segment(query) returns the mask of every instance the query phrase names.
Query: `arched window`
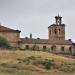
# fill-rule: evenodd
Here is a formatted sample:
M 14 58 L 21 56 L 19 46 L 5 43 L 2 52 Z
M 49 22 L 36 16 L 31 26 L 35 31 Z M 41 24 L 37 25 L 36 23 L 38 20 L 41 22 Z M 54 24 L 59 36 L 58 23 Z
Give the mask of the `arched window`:
M 39 50 L 39 46 L 35 44 L 30 48 L 33 50 Z
M 52 52 L 56 52 L 56 46 L 54 44 L 52 47 L 51 45 L 51 50 Z
M 43 46 L 43 50 L 46 50 L 46 46 Z
M 28 49 L 29 49 L 29 45 L 26 45 L 25 48 Z

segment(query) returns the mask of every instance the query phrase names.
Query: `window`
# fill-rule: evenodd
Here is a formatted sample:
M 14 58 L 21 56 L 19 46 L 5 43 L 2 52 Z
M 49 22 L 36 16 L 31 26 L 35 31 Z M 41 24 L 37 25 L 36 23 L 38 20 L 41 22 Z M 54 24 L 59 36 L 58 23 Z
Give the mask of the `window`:
M 54 33 L 57 34 L 57 30 L 55 28 Z
M 72 47 L 69 47 L 69 52 L 72 53 Z
M 32 47 L 32 50 L 36 50 L 36 46 L 35 43 Z
M 60 28 L 59 31 L 60 33 Z
M 54 45 L 52 46 L 51 47 L 51 51 L 54 52 L 56 51 L 56 46 Z
M 59 35 L 60 33 L 60 28 L 58 31 Z
M 64 47 L 61 47 L 61 51 L 64 51 Z
M 46 46 L 43 46 L 43 50 L 46 50 Z
M 29 49 L 29 45 L 26 45 L 26 49 Z

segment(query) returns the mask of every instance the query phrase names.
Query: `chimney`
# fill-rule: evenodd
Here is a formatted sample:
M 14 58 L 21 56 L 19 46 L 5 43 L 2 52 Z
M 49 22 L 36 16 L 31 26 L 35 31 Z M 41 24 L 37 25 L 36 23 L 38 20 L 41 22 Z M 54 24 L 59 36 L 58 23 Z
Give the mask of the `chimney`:
M 67 40 L 71 41 L 73 40 L 69 39 Z
M 30 32 L 30 39 L 32 39 L 32 34 Z

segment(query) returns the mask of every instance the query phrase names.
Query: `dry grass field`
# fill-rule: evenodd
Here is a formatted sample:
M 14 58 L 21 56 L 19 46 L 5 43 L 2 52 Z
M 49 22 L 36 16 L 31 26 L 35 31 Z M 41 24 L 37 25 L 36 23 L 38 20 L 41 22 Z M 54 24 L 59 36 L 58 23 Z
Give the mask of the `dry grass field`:
M 75 75 L 75 59 L 73 58 L 66 57 L 61 55 L 57 55 L 46 52 L 38 51 L 29 51 L 31 50 L 27 51 L 28 50 L 24 51 L 16 50 L 17 51 L 2 50 L 0 52 L 0 75 Z

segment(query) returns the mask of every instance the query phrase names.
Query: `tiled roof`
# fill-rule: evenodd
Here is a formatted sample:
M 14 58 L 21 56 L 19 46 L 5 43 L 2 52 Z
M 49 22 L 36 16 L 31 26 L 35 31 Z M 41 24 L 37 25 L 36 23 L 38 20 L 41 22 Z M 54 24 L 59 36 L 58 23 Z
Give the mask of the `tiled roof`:
M 51 25 L 47 28 L 54 26 L 64 26 L 66 24 L 56 25 L 58 24 L 53 24 Z
M 33 44 L 51 44 L 55 45 L 53 44 L 62 45 L 72 45 L 73 42 L 68 40 L 61 41 L 63 40 L 59 41 L 53 41 L 46 39 L 34 39 L 24 38 L 20 38 L 20 42 L 24 43 Z
M 0 32 L 21 32 L 19 30 L 15 30 L 4 26 L 0 25 Z

